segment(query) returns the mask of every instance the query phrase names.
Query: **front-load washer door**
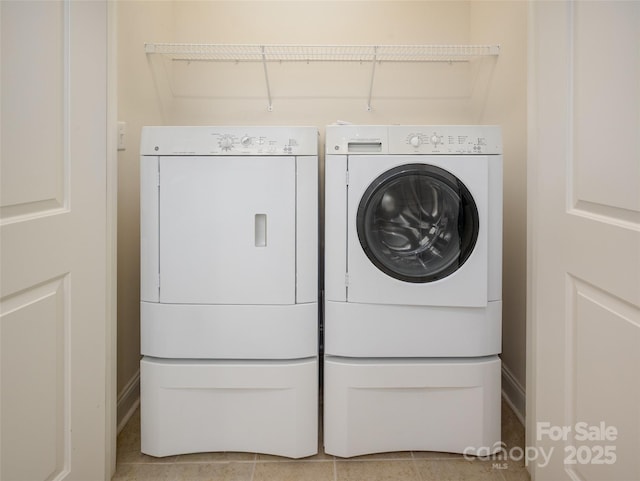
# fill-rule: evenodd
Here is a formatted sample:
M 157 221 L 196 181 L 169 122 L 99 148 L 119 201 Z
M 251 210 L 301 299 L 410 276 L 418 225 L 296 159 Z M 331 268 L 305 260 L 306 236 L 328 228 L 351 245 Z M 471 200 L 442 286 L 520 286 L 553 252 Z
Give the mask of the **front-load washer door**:
M 372 263 L 382 271 L 392 277 L 403 281 L 415 283 L 428 283 L 447 277 L 460 268 L 469 257 L 477 241 L 479 221 L 477 207 L 471 194 L 462 182 L 444 169 L 431 165 L 418 163 L 398 166 L 381 174 L 366 190 L 358 206 L 356 229 L 361 246 Z
M 295 157 L 278 157 L 169 156 L 160 158 L 160 303 L 218 304 L 295 304 L 296 178 Z
M 480 306 L 487 303 L 487 260 L 486 235 L 487 163 L 476 157 L 369 157 L 349 156 L 349 251 L 348 255 L 349 269 L 348 300 L 352 302 L 373 302 L 420 305 Z

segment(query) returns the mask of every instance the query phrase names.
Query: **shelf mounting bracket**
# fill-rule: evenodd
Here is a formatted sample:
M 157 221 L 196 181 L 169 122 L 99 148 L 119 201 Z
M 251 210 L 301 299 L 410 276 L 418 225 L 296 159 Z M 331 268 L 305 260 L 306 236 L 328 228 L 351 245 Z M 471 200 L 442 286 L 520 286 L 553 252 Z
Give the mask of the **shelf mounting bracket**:
M 267 60 L 265 46 L 261 46 L 261 52 L 265 78 L 268 100 L 268 110 L 269 112 L 273 111 L 272 100 L 269 79 L 267 65 Z
M 372 111 L 371 101 L 372 97 L 376 65 L 377 61 L 377 53 L 378 47 L 374 45 L 373 50 L 372 67 L 369 91 L 367 103 L 367 111 Z

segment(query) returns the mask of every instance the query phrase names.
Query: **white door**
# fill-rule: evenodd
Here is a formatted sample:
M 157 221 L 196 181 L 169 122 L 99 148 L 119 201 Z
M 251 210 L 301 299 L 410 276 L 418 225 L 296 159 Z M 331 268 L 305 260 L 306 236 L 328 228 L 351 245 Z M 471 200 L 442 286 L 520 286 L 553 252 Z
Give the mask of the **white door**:
M 534 2 L 532 9 L 531 82 L 529 222 L 530 258 L 529 355 L 527 379 L 527 444 L 549 459 L 548 465 L 540 458 L 530 464 L 535 480 L 627 481 L 640 479 L 640 242 L 640 2 Z
M 164 303 L 226 304 L 295 304 L 296 284 L 296 168 L 295 157 L 163 156 L 160 160 L 160 301 Z
M 1 274 L 0 299 L 1 424 L 0 479 L 9 481 L 72 480 L 102 480 L 108 478 L 106 418 L 108 414 L 106 385 L 107 307 L 106 299 L 107 239 L 106 222 L 107 2 L 1 2 L 1 7 L 2 104 L 1 111 Z

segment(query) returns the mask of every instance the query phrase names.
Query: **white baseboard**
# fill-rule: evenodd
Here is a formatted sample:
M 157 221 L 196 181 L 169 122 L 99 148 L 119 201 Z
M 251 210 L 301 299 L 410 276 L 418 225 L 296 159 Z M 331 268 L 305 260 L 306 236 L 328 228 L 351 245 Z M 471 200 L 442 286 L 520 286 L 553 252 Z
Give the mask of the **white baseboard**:
M 119 434 L 140 404 L 140 373 L 139 369 L 132 377 L 123 389 L 118 395 L 117 404 L 117 431 Z
M 525 425 L 526 405 L 526 394 L 525 390 L 517 380 L 505 364 L 503 362 L 502 367 L 502 395 L 505 400 L 510 406 L 522 424 Z

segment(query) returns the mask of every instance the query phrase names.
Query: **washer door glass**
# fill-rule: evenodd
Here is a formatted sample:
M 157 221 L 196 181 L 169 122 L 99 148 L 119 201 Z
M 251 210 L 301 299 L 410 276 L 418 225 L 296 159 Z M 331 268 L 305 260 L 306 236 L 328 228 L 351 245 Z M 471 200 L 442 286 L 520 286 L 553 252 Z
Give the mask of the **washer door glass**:
M 357 214 L 357 230 L 359 241 L 367 256 L 381 271 L 399 280 L 416 283 L 426 283 L 441 279 L 451 274 L 461 267 L 473 251 L 478 236 L 479 222 L 477 207 L 469 191 L 461 181 L 450 173 L 436 166 L 421 164 L 409 164 L 394 168 L 382 174 L 369 186 L 360 202 Z

